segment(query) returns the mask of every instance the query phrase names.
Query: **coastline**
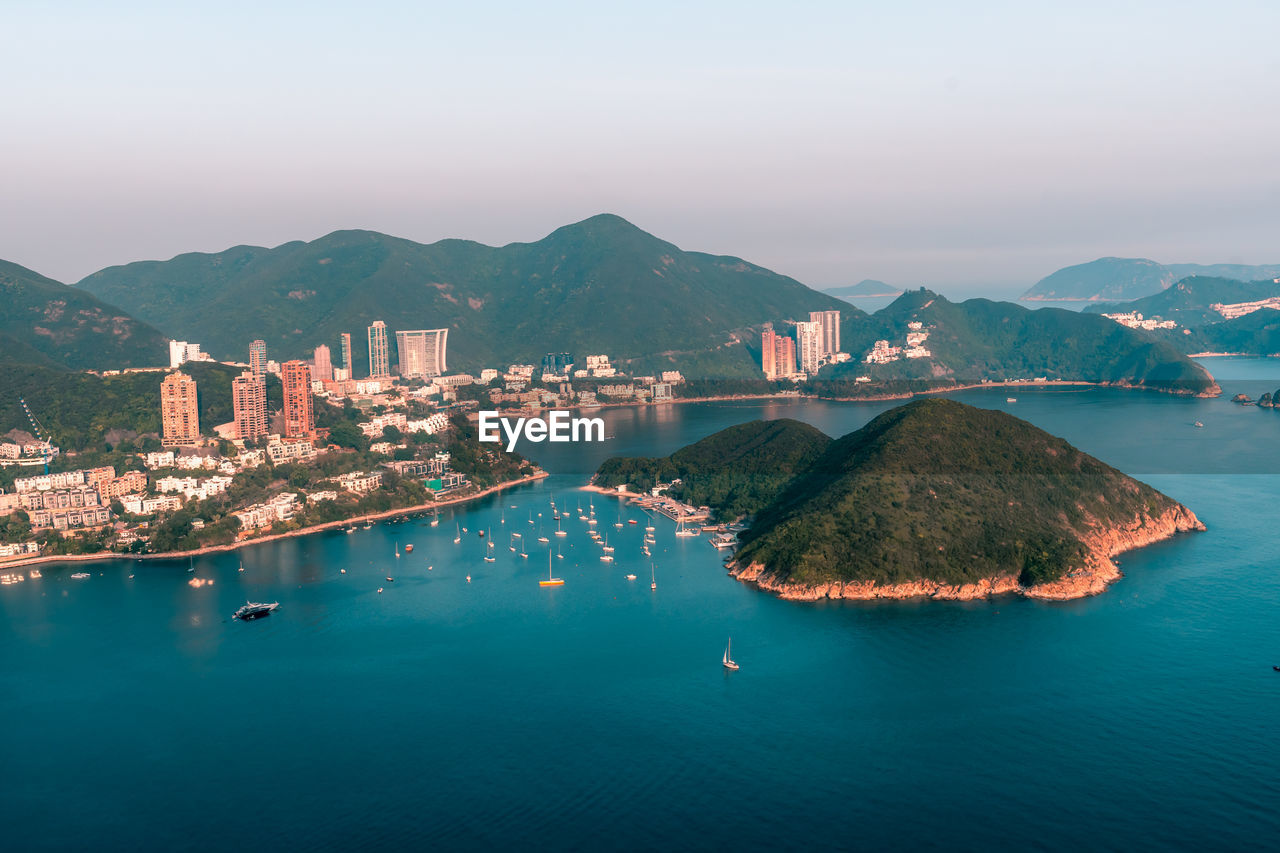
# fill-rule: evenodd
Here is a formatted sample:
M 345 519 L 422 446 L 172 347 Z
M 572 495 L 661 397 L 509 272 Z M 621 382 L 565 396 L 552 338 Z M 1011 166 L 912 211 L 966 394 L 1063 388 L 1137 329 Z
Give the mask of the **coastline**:
M 1005 574 L 967 584 L 954 585 L 925 579 L 899 584 L 878 584 L 874 581 L 837 581 L 816 585 L 795 584 L 780 580 L 759 563 L 742 566 L 733 561 L 727 564 L 730 576 L 787 600 L 798 601 L 815 601 L 827 599 L 861 600 L 927 598 L 942 600 L 968 601 L 1009 594 L 1047 601 L 1066 601 L 1100 594 L 1123 575 L 1113 559 L 1118 555 L 1169 539 L 1186 532 L 1206 530 L 1205 525 L 1185 506 L 1176 504 L 1154 518 L 1140 516 L 1116 529 L 1095 531 L 1082 540 L 1089 552 L 1085 565 L 1058 580 L 1029 587 L 1022 586 L 1016 574 Z
M 74 563 L 113 559 L 151 560 L 172 559 L 237 550 L 241 548 L 273 541 L 297 537 L 354 524 L 382 520 L 467 503 L 515 487 L 528 484 L 549 477 L 549 472 L 538 469 L 533 475 L 495 485 L 481 491 L 449 499 L 318 524 L 283 533 L 243 539 L 235 542 L 187 551 L 178 551 L 149 554 L 124 554 L 112 552 L 102 552 L 91 554 L 38 556 L 0 563 L 0 569 L 5 569 L 61 562 Z

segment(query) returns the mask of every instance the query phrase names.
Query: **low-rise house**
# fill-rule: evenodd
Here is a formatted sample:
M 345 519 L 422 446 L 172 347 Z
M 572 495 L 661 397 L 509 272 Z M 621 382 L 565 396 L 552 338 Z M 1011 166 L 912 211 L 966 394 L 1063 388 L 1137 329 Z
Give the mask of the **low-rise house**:
M 105 507 L 86 507 L 60 510 L 41 509 L 32 511 L 30 517 L 32 527 L 38 529 L 50 528 L 61 530 L 95 526 L 110 523 L 112 517 L 109 509 Z
M 266 450 L 267 456 L 274 465 L 295 461 L 305 461 L 315 458 L 317 451 L 310 440 L 301 441 L 274 441 L 268 444 Z
M 98 490 L 104 502 L 109 502 L 124 495 L 142 492 L 146 490 L 148 483 L 147 475 L 143 472 L 137 471 L 128 471 L 113 479 L 98 483 Z
M 122 506 L 127 513 L 134 515 L 150 515 L 160 512 L 172 511 L 181 507 L 183 503 L 183 498 L 177 495 L 163 495 L 152 497 L 137 495 L 131 495 L 120 498 Z
M 382 472 L 352 472 L 338 476 L 336 480 L 344 490 L 362 494 L 377 488 L 382 484 Z

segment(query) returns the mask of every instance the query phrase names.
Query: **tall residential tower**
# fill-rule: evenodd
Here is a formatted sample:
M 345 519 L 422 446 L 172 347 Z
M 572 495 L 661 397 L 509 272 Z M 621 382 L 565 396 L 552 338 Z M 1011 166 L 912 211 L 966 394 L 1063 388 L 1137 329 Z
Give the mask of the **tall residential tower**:
M 389 362 L 388 335 L 385 323 L 377 319 L 368 329 L 370 378 L 375 379 L 386 378 L 390 376 Z
M 200 437 L 196 381 L 185 373 L 175 372 L 166 376 L 161 385 L 162 443 L 166 446 L 176 446 L 193 445 L 198 443 Z
M 285 362 L 282 366 L 282 377 L 284 401 L 285 437 L 311 439 L 315 436 L 312 403 L 310 369 L 306 363 L 299 360 Z
M 400 331 L 396 333 L 399 368 L 399 372 L 402 377 L 433 377 L 443 375 L 446 369 L 446 349 L 448 329 L 434 329 L 435 330 Z
M 260 379 L 265 379 L 267 361 L 266 348 L 266 344 L 264 340 L 259 339 L 252 342 L 249 349 L 249 368 L 251 373 L 256 377 Z
M 266 406 L 265 379 L 256 376 L 250 371 L 246 371 L 232 381 L 233 414 L 238 439 L 245 440 L 254 439 L 264 436 L 268 433 Z

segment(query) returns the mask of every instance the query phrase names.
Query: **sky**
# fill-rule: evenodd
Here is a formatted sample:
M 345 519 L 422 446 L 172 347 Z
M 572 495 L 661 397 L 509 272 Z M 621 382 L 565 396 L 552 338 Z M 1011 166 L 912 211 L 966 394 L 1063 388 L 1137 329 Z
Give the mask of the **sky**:
M 736 255 L 822 288 L 868 279 L 976 291 L 1025 287 L 1062 266 L 1112 254 L 1175 262 L 1280 263 L 1280 2 L 751 3 L 450 3 L 37 2 L 2 0 L 0 78 L 0 257 L 69 283 L 105 266 L 241 244 L 274 245 L 346 228 L 368 228 L 423 242 L 458 236 L 496 245 L 536 240 L 563 224 L 610 211 L 685 249 Z

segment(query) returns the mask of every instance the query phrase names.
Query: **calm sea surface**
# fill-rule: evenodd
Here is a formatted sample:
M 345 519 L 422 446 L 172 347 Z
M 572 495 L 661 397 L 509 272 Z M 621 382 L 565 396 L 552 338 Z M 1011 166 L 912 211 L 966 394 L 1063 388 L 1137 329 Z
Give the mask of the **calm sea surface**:
M 427 519 L 315 535 L 195 560 L 196 589 L 184 562 L 118 562 L 42 567 L 44 577 L 0 589 L 0 843 L 7 849 L 369 849 L 441 847 L 601 848 L 1208 849 L 1273 847 L 1280 829 L 1280 663 L 1280 413 L 1232 405 L 1229 396 L 1280 388 L 1280 362 L 1206 359 L 1227 394 L 1215 401 L 1101 390 L 960 394 L 967 403 L 1012 411 L 1189 504 L 1210 529 L 1123 557 L 1124 578 L 1101 597 L 1059 604 L 1020 600 L 802 604 L 780 601 L 726 578 L 719 556 L 703 539 L 678 540 L 669 521 L 656 520 L 655 593 L 639 546 L 646 516 L 576 489 L 607 454 L 664 454 L 722 427 L 760 417 L 799 417 L 836 436 L 858 427 L 890 404 L 720 403 L 603 411 L 612 439 L 600 447 L 522 447 L 555 474 L 544 482 Z M 604 564 L 576 512 L 592 504 L 618 560 Z M 272 617 L 242 625 L 228 617 L 247 598 L 282 602 Z M 563 540 L 552 536 L 551 498 L 572 511 Z M 742 671 L 726 675 L 719 660 L 729 635 Z M 552 568 L 567 584 L 543 589 L 550 547 Z M 482 529 L 496 542 L 496 562 L 485 563 Z M 529 557 L 508 550 L 514 532 L 523 534 Z

